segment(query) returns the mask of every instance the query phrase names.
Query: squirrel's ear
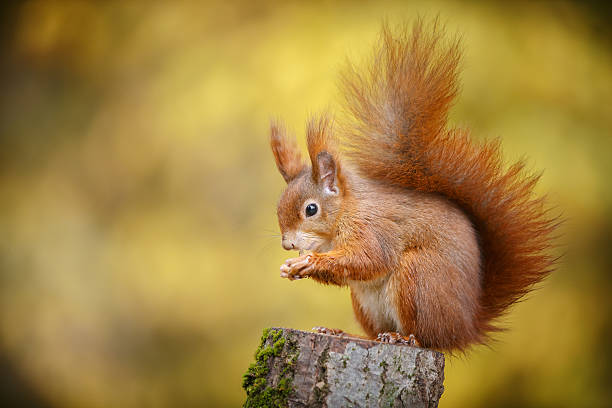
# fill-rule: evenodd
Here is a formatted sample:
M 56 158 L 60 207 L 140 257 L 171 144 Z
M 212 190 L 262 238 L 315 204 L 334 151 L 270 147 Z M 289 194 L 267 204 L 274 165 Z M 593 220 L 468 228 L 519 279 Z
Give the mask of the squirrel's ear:
M 300 152 L 294 138 L 293 137 L 290 141 L 286 134 L 287 133 L 284 127 L 278 123 L 272 121 L 271 126 L 271 137 L 270 142 L 272 151 L 279 171 L 287 183 L 288 183 L 301 173 L 305 165 L 302 160 Z
M 326 193 L 335 195 L 340 193 L 340 187 L 338 169 L 336 161 L 330 153 L 326 151 L 321 151 L 316 158 L 316 165 L 317 171 L 312 174 L 319 178 L 315 182 L 321 183 Z

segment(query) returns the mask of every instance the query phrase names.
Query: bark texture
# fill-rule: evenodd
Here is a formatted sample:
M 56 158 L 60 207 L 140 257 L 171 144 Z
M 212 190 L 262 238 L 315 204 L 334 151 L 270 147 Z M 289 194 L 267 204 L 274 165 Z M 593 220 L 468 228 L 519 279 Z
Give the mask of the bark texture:
M 244 376 L 243 385 L 247 393 L 246 407 L 436 407 L 444 389 L 444 354 L 435 351 L 402 345 L 384 344 L 379 342 L 282 328 L 264 329 L 261 344 L 255 355 L 255 361 Z

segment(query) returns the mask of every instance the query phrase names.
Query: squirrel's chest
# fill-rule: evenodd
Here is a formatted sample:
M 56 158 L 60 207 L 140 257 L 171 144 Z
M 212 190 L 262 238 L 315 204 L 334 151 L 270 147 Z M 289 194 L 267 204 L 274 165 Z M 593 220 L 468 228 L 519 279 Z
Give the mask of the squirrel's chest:
M 399 319 L 396 306 L 395 291 L 391 290 L 389 276 L 370 281 L 349 281 L 348 283 L 366 318 L 375 328 L 377 332 L 389 332 L 402 331 L 401 323 Z

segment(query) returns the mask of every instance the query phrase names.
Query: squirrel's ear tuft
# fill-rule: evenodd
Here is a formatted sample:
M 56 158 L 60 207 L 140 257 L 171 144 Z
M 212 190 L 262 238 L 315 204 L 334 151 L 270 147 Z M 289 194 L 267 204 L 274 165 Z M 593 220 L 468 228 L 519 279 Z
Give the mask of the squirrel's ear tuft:
M 301 173 L 305 165 L 302 160 L 300 152 L 294 138 L 289 139 L 285 128 L 279 122 L 272 122 L 270 131 L 271 137 L 270 142 L 272 151 L 279 171 L 287 183 L 288 183 Z
M 338 174 L 338 167 L 335 159 L 328 151 L 321 151 L 316 158 L 316 166 L 317 172 L 313 171 L 313 176 L 316 172 L 318 179 L 315 181 L 323 186 L 325 192 L 329 194 L 338 194 L 340 190 Z
M 328 115 L 324 114 L 320 118 L 312 117 L 307 124 L 307 146 L 312 165 L 312 175 L 315 182 L 319 180 L 318 167 L 318 155 L 324 151 L 329 152 L 332 143 L 331 136 L 331 132 L 332 122 Z
M 343 192 L 343 181 L 340 170 L 340 166 L 336 157 L 332 152 L 336 152 L 336 141 L 333 136 L 332 129 L 333 122 L 328 114 L 324 114 L 319 118 L 312 118 L 309 122 L 307 128 L 307 140 L 308 150 L 312 165 L 312 177 L 314 182 L 322 185 L 326 193 L 331 194 L 337 194 Z

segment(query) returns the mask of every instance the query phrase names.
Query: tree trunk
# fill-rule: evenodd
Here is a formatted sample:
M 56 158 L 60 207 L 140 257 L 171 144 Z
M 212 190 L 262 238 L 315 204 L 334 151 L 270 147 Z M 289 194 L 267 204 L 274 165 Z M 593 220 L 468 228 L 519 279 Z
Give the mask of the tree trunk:
M 386 344 L 374 341 L 280 328 L 264 329 L 261 344 L 255 355 L 255 361 L 244 376 L 243 385 L 247 393 L 246 407 L 436 407 L 443 391 L 444 369 L 444 354 L 435 351 L 402 345 Z

